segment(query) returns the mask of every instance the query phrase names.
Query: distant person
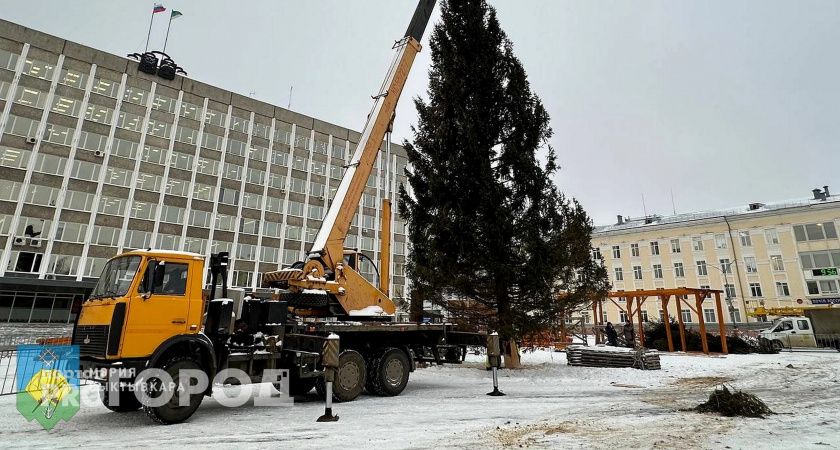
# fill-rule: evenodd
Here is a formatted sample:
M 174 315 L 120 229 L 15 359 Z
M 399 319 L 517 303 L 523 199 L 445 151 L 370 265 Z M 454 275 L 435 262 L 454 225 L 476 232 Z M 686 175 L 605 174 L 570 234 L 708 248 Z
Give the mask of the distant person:
M 618 346 L 617 337 L 617 332 L 612 323 L 608 321 L 605 330 L 608 345 L 613 346 Z
M 627 347 L 631 348 L 635 348 L 635 331 L 632 323 L 629 319 L 625 324 L 623 328 L 623 335 L 626 342 Z

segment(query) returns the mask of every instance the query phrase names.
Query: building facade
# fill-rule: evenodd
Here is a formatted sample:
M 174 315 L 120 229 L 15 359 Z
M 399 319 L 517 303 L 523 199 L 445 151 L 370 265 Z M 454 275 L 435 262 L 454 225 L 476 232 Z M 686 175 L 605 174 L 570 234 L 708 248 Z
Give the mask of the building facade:
M 683 214 L 666 217 L 652 216 L 640 219 L 624 219 L 620 215 L 616 224 L 596 227 L 592 237 L 593 257 L 603 260 L 614 290 L 631 290 L 685 287 L 721 289 L 732 307 L 725 321 L 750 322 L 764 319 L 751 316 L 757 307 L 791 307 L 816 304 L 840 303 L 838 268 L 840 264 L 840 240 L 837 235 L 840 224 L 840 196 L 831 196 L 826 186 L 824 190 L 814 190 L 814 199 L 772 204 L 756 203 L 733 210 Z M 623 312 L 610 302 L 605 302 L 605 321 L 625 322 Z M 661 318 L 661 312 L 657 302 L 647 302 L 642 317 Z M 716 322 L 713 300 L 708 299 L 702 310 L 706 322 Z M 698 322 L 695 312 L 683 310 L 683 321 L 694 323 Z
M 263 273 L 302 260 L 313 240 L 360 137 L 360 133 L 180 76 L 171 81 L 140 72 L 136 62 L 0 20 L 0 233 L 0 322 L 69 322 L 69 301 L 91 287 L 107 259 L 124 250 L 149 247 L 205 253 L 229 251 L 231 286 L 256 289 Z M 404 179 L 405 153 L 399 145 L 384 143 L 345 244 L 356 247 L 378 262 L 382 197 L 392 197 Z M 404 257 L 406 250 L 405 223 L 394 208 L 391 230 L 391 294 L 399 305 L 405 296 Z M 371 282 L 379 278 L 374 267 L 364 263 L 360 270 Z

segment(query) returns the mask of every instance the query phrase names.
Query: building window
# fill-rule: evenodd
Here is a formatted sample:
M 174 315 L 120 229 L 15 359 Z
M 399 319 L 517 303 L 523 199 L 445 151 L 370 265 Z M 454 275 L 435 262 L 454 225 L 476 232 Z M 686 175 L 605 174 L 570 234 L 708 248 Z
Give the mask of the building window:
M 653 275 L 655 279 L 662 279 L 663 277 L 662 268 L 661 264 L 654 264 L 652 268 L 653 270 Z
M 727 243 L 725 234 L 715 234 L 715 245 L 717 249 L 726 249 L 727 247 Z
M 840 250 L 832 250 L 830 251 L 824 251 L 804 252 L 800 253 L 800 257 L 803 269 L 806 270 L 821 268 L 829 268 L 840 267 Z
M 825 222 L 823 223 L 817 223 L 801 225 L 797 225 L 793 227 L 796 240 L 800 242 L 807 241 L 811 241 L 829 239 L 837 239 L 837 233 L 833 222 Z
M 682 319 L 684 323 L 691 323 L 692 321 L 691 311 L 687 309 L 682 309 L 681 312 Z
M 782 297 L 786 297 L 790 296 L 790 294 L 789 287 L 787 282 L 776 282 L 776 286 L 777 296 Z
M 651 254 L 654 255 L 659 255 L 660 253 L 658 241 L 651 241 L 650 244 Z
M 599 248 L 596 247 L 591 249 L 592 257 L 593 261 L 600 261 L 602 258 L 602 256 Z
M 614 277 L 615 281 L 623 281 L 623 269 L 620 267 L 615 267 L 614 270 Z
M 641 312 L 642 320 L 643 322 L 647 323 L 649 320 L 648 313 L 646 310 L 642 310 Z
M 723 289 L 726 293 L 726 298 L 735 298 L 739 297 L 735 294 L 735 286 L 736 285 L 727 283 L 723 285 Z
M 730 312 L 731 316 L 735 323 L 740 323 L 741 321 L 741 317 L 740 312 L 737 308 L 733 308 Z
M 739 233 L 739 237 L 741 245 L 741 246 L 746 247 L 751 247 L 752 245 L 750 233 L 749 231 L 740 231 Z
M 749 285 L 752 297 L 761 297 L 763 296 L 761 287 L 760 283 L 750 283 Z
M 685 276 L 683 263 L 674 263 L 674 267 L 675 277 L 679 278 L 683 278 Z
M 730 260 L 728 258 L 724 258 L 719 260 L 719 263 L 722 273 L 727 274 L 728 274 L 732 273 Z
M 627 318 L 627 314 L 626 312 L 622 310 L 623 311 L 619 311 L 619 322 L 625 323 L 628 321 Z
M 703 309 L 704 317 L 704 321 L 708 323 L 715 322 L 716 322 L 715 311 L 714 309 Z
M 837 284 L 835 280 L 819 280 L 820 294 L 834 294 L 838 293 Z
M 698 276 L 706 276 L 708 275 L 707 266 L 706 262 L 703 260 L 699 260 L 701 261 L 696 261 L 697 271 Z
M 756 273 L 758 272 L 757 267 L 757 265 L 755 257 L 745 257 L 744 259 L 746 271 L 748 273 Z
M 671 252 L 674 253 L 680 253 L 681 251 L 680 243 L 679 239 L 673 239 L 670 241 L 671 247 Z
M 776 229 L 766 229 L 764 233 L 765 233 L 765 237 L 767 245 L 778 245 L 780 242 L 778 233 Z
M 694 251 L 702 251 L 704 250 L 702 238 L 700 237 L 692 237 L 692 246 Z
M 633 266 L 634 278 L 636 280 L 642 280 L 642 270 L 641 266 Z
M 630 245 L 631 251 L 631 256 L 634 257 L 639 257 L 640 255 L 639 249 L 639 245 L 638 243 L 634 243 Z
M 819 295 L 820 291 L 819 290 L 819 285 L 817 281 L 807 281 L 807 286 L 808 294 L 811 295 Z
M 706 292 L 703 298 L 706 299 L 711 299 L 711 294 L 710 292 Z M 699 285 L 700 289 L 710 289 L 712 288 L 708 285 Z
M 772 267 L 774 271 L 784 271 L 784 263 L 781 255 L 771 255 L 770 258 Z
M 615 245 L 616 246 L 612 246 L 612 255 L 614 259 L 618 259 L 621 257 L 620 248 L 619 246 Z

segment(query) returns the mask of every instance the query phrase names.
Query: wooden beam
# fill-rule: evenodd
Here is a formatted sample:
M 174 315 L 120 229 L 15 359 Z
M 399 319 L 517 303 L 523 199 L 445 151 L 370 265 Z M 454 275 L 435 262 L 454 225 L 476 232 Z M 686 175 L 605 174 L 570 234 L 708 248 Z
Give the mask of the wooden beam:
M 677 296 L 677 302 L 676 300 L 677 310 L 677 316 L 679 327 L 681 346 L 682 351 L 685 352 L 687 351 L 686 341 L 685 334 L 685 329 L 682 317 L 682 310 L 681 306 L 682 302 L 679 296 Z
M 662 295 L 660 297 L 662 305 L 663 315 L 663 323 L 665 326 L 665 328 L 669 352 L 674 352 L 674 347 L 672 337 L 672 333 L 670 327 L 670 319 L 668 310 L 668 306 L 670 295 Z
M 639 340 L 639 345 L 644 348 L 645 342 L 644 329 L 642 317 L 642 305 L 645 300 L 641 297 L 637 297 L 637 313 L 639 329 L 639 334 L 638 332 Z
M 593 330 L 595 337 L 595 343 L 598 344 L 602 343 L 601 340 L 600 330 L 598 327 L 598 300 L 593 300 L 592 306 L 593 320 Z
M 728 347 L 726 329 L 724 317 L 721 304 L 720 293 L 715 292 L 715 297 L 716 309 L 718 316 L 719 333 L 720 333 L 722 353 L 728 354 Z
M 702 347 L 704 354 L 709 354 L 705 323 L 705 321 L 702 313 L 702 309 L 703 295 L 700 293 L 695 293 L 695 302 L 698 312 L 698 318 L 700 330 L 700 334 Z
M 632 328 L 633 320 L 633 304 L 634 296 L 627 296 L 627 300 L 626 323 L 629 323 Z M 627 344 L 631 345 L 635 348 L 635 341 Z

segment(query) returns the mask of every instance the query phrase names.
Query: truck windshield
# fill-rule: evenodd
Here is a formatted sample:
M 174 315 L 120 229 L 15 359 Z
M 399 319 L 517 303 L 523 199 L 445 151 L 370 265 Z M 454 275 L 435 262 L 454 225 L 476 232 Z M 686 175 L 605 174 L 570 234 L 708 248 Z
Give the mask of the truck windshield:
M 141 256 L 127 256 L 110 260 L 106 265 L 98 281 L 91 294 L 90 298 L 117 297 L 122 296 L 126 294 L 135 276 L 141 260 Z

